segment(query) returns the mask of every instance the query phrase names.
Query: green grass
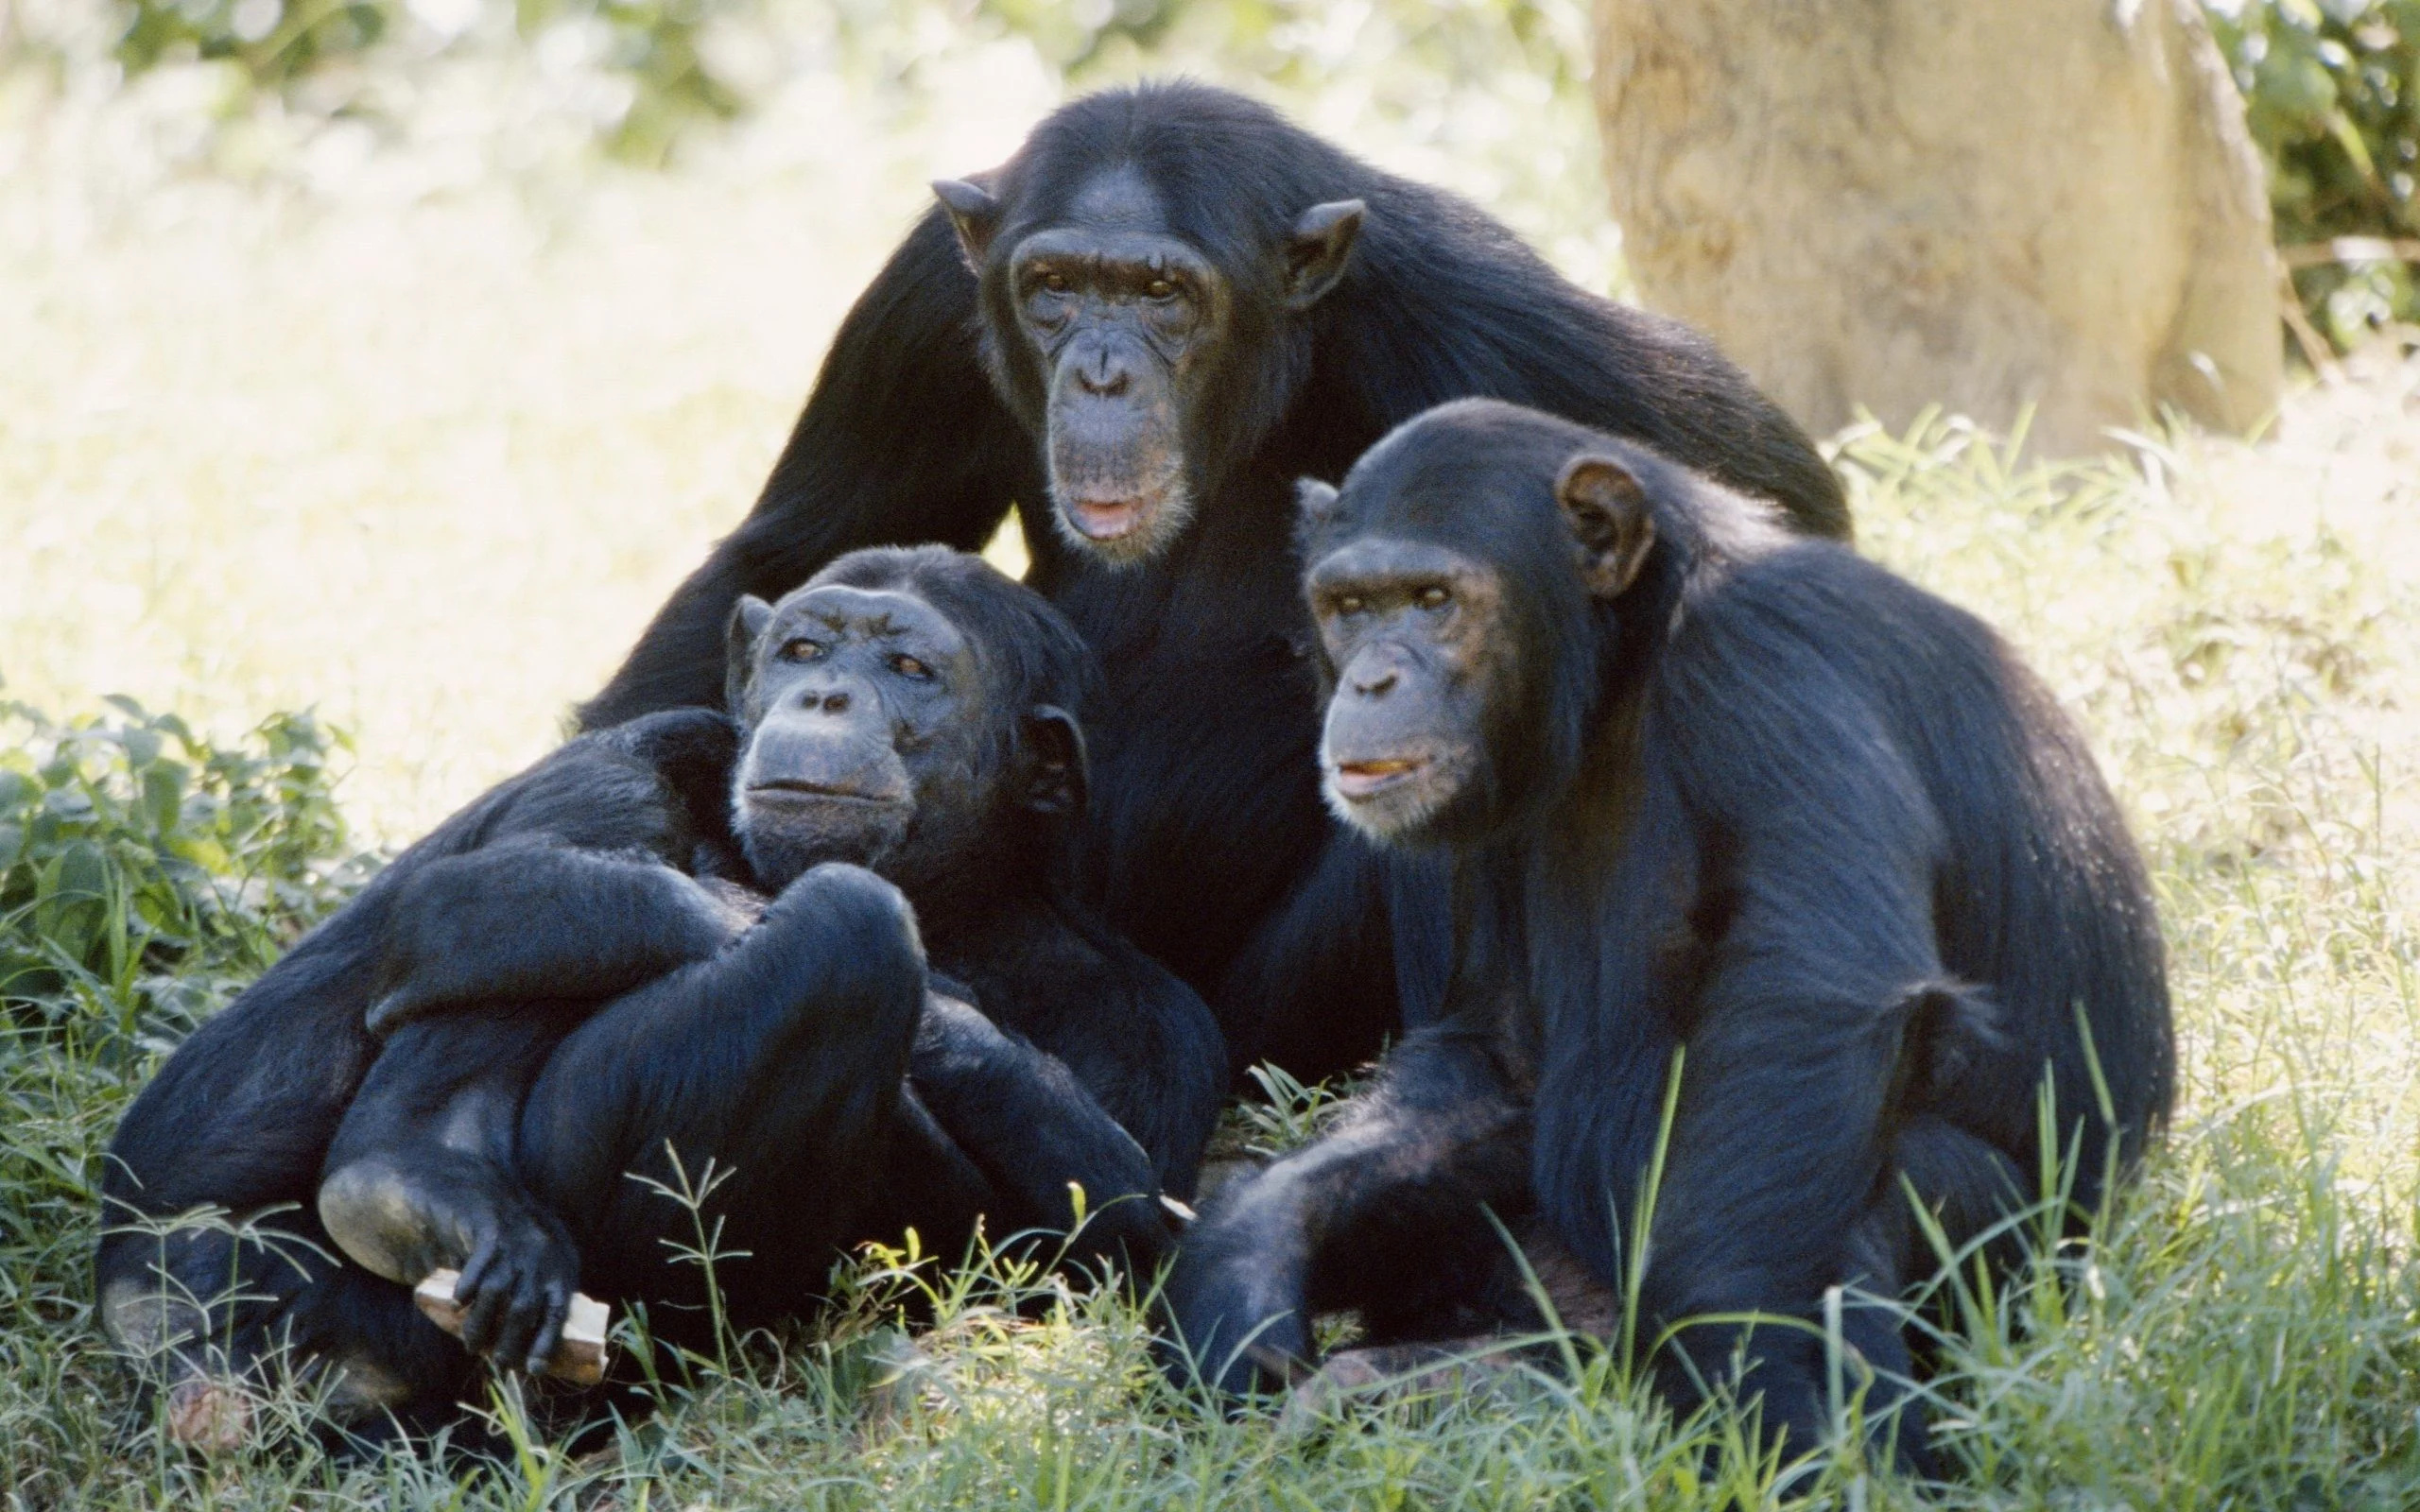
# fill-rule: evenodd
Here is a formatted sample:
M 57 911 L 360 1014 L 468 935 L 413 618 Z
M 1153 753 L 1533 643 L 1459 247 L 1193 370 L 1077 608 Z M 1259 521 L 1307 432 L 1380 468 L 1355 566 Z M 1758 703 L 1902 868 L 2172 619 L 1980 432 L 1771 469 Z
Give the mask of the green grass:
M 1715 1505 L 1769 1499 L 1775 1480 L 1721 1416 L 1677 1425 L 1609 1363 L 1295 1433 L 1261 1414 L 1222 1420 L 1157 1384 L 1137 1316 L 1110 1298 L 990 1268 L 923 1275 L 940 1322 L 909 1349 L 897 1334 L 890 1260 L 869 1258 L 853 1306 L 822 1327 L 739 1344 L 664 1385 L 659 1415 L 584 1458 L 541 1444 L 493 1470 L 427 1457 L 335 1463 L 296 1436 L 307 1401 L 271 1403 L 277 1443 L 216 1461 L 170 1452 L 89 1323 L 98 1152 L 125 1099 L 168 1049 L 349 885 L 354 850 L 406 837 L 555 739 L 562 707 L 599 680 L 673 579 L 746 507 L 838 313 L 915 205 L 921 179 L 993 160 L 1043 98 L 994 87 L 952 114 L 884 116 L 873 133 L 775 126 L 674 179 L 608 173 L 392 185 L 425 157 L 384 158 L 327 193 L 146 167 L 122 111 L 0 113 L 0 665 L 26 702 L 0 740 L 0 1506 L 534 1507 Z M 2414 703 L 2420 667 L 2420 362 L 2372 359 L 2344 386 L 2299 394 L 2264 444 L 2146 435 L 2108 461 L 2039 468 L 1951 423 L 1840 441 L 1866 549 L 2000 623 L 2083 719 L 2151 856 L 2171 947 L 2185 1078 L 2175 1131 L 2100 1232 L 1996 1295 L 1966 1291 L 1937 1388 L 1962 1507 L 2383 1508 L 2420 1505 L 2420 968 Z M 1905 1490 L 1836 1464 L 1798 1488 L 1851 1505 L 1914 1504 Z M 1317 1125 L 1308 1098 L 1235 1123 L 1233 1143 L 1281 1148 Z M 1429 172 L 1422 152 L 1336 105 L 1330 129 Z M 190 730 L 102 704 L 115 691 L 190 719 Z M 1548 242 L 1556 214 L 1515 204 Z

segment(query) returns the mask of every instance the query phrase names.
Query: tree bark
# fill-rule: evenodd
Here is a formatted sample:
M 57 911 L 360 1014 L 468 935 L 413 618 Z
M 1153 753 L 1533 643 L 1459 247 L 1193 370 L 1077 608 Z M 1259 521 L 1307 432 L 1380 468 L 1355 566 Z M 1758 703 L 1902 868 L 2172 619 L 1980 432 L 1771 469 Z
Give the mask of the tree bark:
M 1820 433 L 1848 422 L 1860 405 L 1896 428 L 1934 403 L 2005 430 L 2031 405 L 2038 446 L 2064 455 L 2105 446 L 2104 427 L 2138 425 L 2166 404 L 2232 432 L 2257 426 L 2274 410 L 2283 345 L 2265 182 L 2232 80 L 2193 0 L 1597 0 L 1597 96 L 1612 197 L 1631 266 L 1647 302 L 1703 328 L 1802 423 Z

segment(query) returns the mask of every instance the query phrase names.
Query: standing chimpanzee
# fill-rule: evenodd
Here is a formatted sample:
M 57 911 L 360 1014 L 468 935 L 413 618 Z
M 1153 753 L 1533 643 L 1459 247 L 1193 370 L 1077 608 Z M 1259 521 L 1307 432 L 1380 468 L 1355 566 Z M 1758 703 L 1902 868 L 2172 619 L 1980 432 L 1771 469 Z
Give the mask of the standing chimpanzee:
M 1640 1299 L 1649 1331 L 1707 1314 L 1810 1316 L 1833 1284 L 1890 1296 L 1928 1265 L 1906 1200 L 1912 1189 L 1961 1245 L 2041 1191 L 2041 1095 L 2080 1211 L 2168 1113 L 2174 1056 L 2159 936 L 2142 866 L 2081 737 L 2046 691 L 1986 626 L 1837 545 L 1788 535 L 1766 508 L 1639 447 L 1535 411 L 1474 400 L 1432 410 L 1374 448 L 1337 490 L 1303 485 L 1305 593 L 1320 628 L 1327 709 L 1320 760 L 1331 807 L 1378 842 L 1438 853 L 1451 863 L 1458 957 L 1444 1011 L 1412 1029 L 1340 1130 L 1224 1193 L 1188 1236 L 1168 1286 L 1174 1322 L 1203 1370 L 1231 1388 L 1309 1352 L 1309 1314 L 1357 1304 L 1399 1316 L 1482 1270 L 1496 1243 L 1477 1209 L 1539 1215 L 1609 1288 L 1649 1166 L 1676 1046 L 1683 1067 Z M 1825 1422 L 1822 1341 L 1787 1323 L 1754 1332 L 1742 1390 L 1763 1395 L 1763 1423 L 1805 1449 Z M 1657 1365 L 1669 1390 L 1725 1378 L 1739 1328 L 1686 1326 Z M 1869 1404 L 1888 1407 L 1910 1355 L 1886 1313 L 1851 1314 L 1847 1338 L 1883 1378 Z M 1925 1463 L 1923 1424 L 1903 1414 L 1902 1459 Z M 1408 1263 L 1405 1240 L 1447 1235 Z
M 1289 542 L 1294 478 L 1337 476 L 1389 428 L 1434 404 L 1472 394 L 1520 401 L 1651 444 L 1742 490 L 1778 501 L 1800 529 L 1842 537 L 1849 527 L 1839 484 L 1798 429 L 1695 333 L 1579 290 L 1467 201 L 1374 169 L 1242 97 L 1193 83 L 1168 83 L 1101 93 L 1054 112 L 1001 168 L 935 186 L 940 198 L 853 308 L 754 511 L 680 590 L 583 717 L 592 727 L 719 696 L 720 627 L 735 597 L 779 590 L 850 547 L 922 540 L 979 546 L 1014 501 L 1035 562 L 1029 579 L 1066 612 L 1103 658 L 1109 693 L 1090 729 L 1101 799 L 1091 816 L 1088 868 L 1115 924 L 1210 998 L 1239 1066 L 1267 1057 L 1313 1077 L 1365 1058 L 1405 999 L 1434 1003 L 1449 954 L 1437 890 L 1325 820 L 1312 774 L 1317 706 Z
M 666 1241 L 695 1242 L 690 1214 L 627 1172 L 663 1183 L 723 1174 L 705 1211 L 733 1249 L 716 1280 L 743 1320 L 804 1307 L 837 1246 L 909 1226 L 953 1247 L 983 1212 L 1001 1229 L 1073 1219 L 1067 1182 L 1081 1183 L 1095 1211 L 1086 1242 L 1147 1267 L 1167 1240 L 1155 1192 L 1187 1189 L 1219 1096 L 1216 1027 L 1201 1000 L 1066 898 L 1065 828 L 1086 791 L 1078 709 L 1090 673 L 1081 643 L 1046 604 L 973 559 L 934 548 L 854 555 L 777 607 L 744 601 L 733 620 L 735 730 L 715 713 L 662 715 L 579 739 L 441 827 L 179 1051 L 120 1128 L 108 1190 L 114 1211 L 162 1216 L 210 1202 L 244 1214 L 318 1194 L 317 1212 L 259 1218 L 250 1239 L 216 1229 L 112 1232 L 98 1261 L 105 1319 L 125 1343 L 189 1356 L 182 1389 L 207 1394 L 277 1347 L 337 1367 L 337 1414 L 442 1412 L 467 1383 L 471 1357 L 415 1314 L 406 1287 L 441 1264 L 461 1267 L 466 1343 L 510 1365 L 544 1359 L 575 1282 L 612 1297 L 694 1302 L 700 1278 L 671 1263 Z M 918 920 L 936 960 L 975 983 L 926 994 Z M 364 1079 L 365 1018 L 389 1038 Z M 888 882 L 838 861 L 872 865 L 908 889 L 913 917 Z

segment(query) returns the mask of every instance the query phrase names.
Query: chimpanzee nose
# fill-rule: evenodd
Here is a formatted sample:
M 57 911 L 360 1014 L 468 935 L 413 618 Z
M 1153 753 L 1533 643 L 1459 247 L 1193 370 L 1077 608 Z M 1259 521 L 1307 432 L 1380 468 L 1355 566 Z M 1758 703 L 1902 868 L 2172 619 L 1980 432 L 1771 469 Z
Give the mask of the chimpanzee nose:
M 811 713 L 819 711 L 828 713 L 838 714 L 846 712 L 850 706 L 851 698 L 847 691 L 836 691 L 821 694 L 809 688 L 803 696 L 802 704 L 805 711 Z
M 1360 696 L 1374 697 L 1382 696 L 1395 686 L 1399 679 L 1398 671 L 1391 665 L 1374 676 L 1358 677 L 1354 679 L 1355 691 Z
M 1131 385 L 1132 375 L 1125 362 L 1115 355 L 1111 348 L 1104 344 L 1091 352 L 1089 361 L 1080 362 L 1075 375 L 1082 392 L 1102 397 L 1115 397 L 1123 394 Z

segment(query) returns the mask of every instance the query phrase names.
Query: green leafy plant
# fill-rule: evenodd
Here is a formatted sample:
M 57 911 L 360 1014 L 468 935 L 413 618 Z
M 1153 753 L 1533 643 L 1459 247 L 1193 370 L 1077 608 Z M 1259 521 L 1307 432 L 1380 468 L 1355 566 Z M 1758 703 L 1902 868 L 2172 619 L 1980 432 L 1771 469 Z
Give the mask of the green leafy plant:
M 21 1025 L 77 1014 L 79 1005 L 105 999 L 122 1015 L 136 1015 L 174 999 L 190 1008 L 195 988 L 216 978 L 254 973 L 348 891 L 360 868 L 338 864 L 349 852 L 347 830 L 334 800 L 330 758 L 347 743 L 307 713 L 273 715 L 237 745 L 213 745 L 174 714 L 153 714 L 130 698 L 114 697 L 107 713 L 61 722 L 22 703 L 0 704 L 0 1007 Z
M 2246 100 L 2248 123 L 2265 162 L 2276 234 L 2299 297 L 2315 325 L 2340 349 L 2348 349 L 2391 325 L 2420 319 L 2420 289 L 2412 276 L 2420 247 L 2420 0 L 2208 0 L 2212 24 Z

